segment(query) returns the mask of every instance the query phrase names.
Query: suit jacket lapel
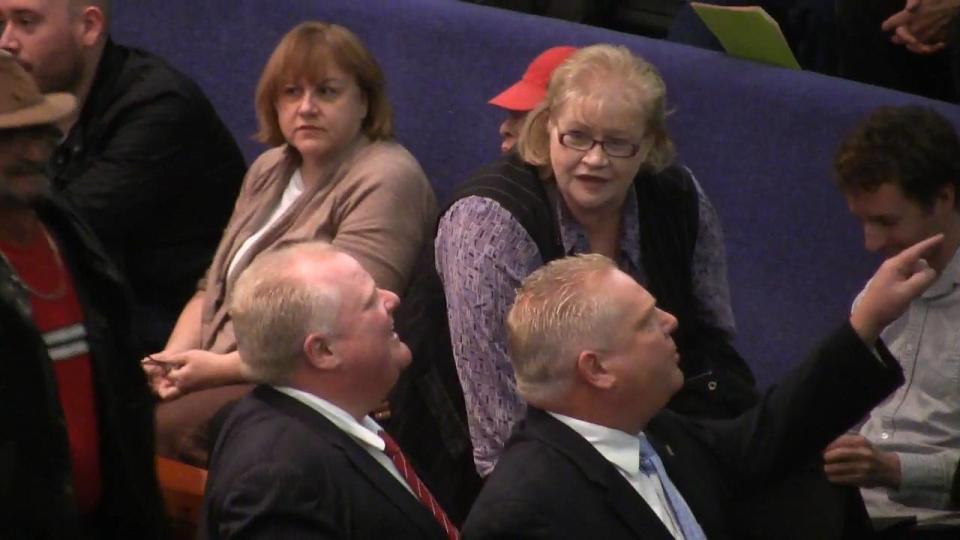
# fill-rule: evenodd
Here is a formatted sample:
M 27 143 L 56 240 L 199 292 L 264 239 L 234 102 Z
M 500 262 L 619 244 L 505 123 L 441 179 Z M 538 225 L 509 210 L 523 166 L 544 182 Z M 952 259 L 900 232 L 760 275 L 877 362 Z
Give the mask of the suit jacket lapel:
M 265 402 L 302 422 L 344 453 L 360 474 L 379 491 L 407 517 L 419 526 L 427 534 L 438 538 L 442 536 L 442 530 L 436 520 L 423 504 L 351 437 L 339 429 L 322 415 L 304 404 L 267 386 L 260 386 L 255 391 Z
M 683 438 L 678 432 L 680 416 L 669 411 L 663 411 L 651 420 L 644 431 L 660 457 L 666 471 L 674 485 L 681 494 L 703 530 L 708 537 L 722 535 L 724 530 L 724 514 L 725 489 L 709 471 L 704 470 L 702 459 L 705 453 L 695 451 L 696 441 Z
M 527 417 L 519 429 L 518 435 L 537 439 L 552 447 L 572 461 L 597 488 L 603 492 L 605 500 L 610 509 L 640 538 L 658 540 L 673 540 L 673 537 L 646 502 L 613 465 L 598 452 L 580 435 L 544 411 L 528 406 Z

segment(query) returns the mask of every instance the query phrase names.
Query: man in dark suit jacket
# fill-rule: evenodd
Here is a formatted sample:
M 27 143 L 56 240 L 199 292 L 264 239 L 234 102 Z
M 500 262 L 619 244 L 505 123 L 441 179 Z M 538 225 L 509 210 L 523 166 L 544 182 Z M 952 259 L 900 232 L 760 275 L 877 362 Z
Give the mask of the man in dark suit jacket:
M 848 322 L 827 338 L 811 357 L 749 412 L 733 420 L 694 422 L 662 408 L 684 382 L 671 334 L 676 328 L 676 319 L 655 307 L 655 298 L 603 256 L 590 255 L 554 261 L 525 280 L 507 320 L 510 348 L 519 392 L 529 404 L 526 418 L 517 429 L 463 526 L 464 539 L 521 538 L 657 538 L 743 538 L 745 520 L 732 501 L 806 463 L 835 436 L 851 426 L 903 380 L 902 373 L 877 336 L 936 276 L 920 259 L 922 253 L 943 238 L 931 238 L 903 252 L 882 265 Z
M 378 407 L 410 359 L 410 352 L 394 332 L 391 313 L 400 302 L 394 293 L 376 288 L 372 277 L 352 258 L 325 243 L 296 243 L 260 257 L 237 279 L 231 309 L 241 357 L 253 380 L 264 383 L 238 402 L 225 421 L 211 459 L 200 537 L 212 539 L 245 538 L 335 538 L 455 539 L 460 536 L 389 439 L 366 413 Z

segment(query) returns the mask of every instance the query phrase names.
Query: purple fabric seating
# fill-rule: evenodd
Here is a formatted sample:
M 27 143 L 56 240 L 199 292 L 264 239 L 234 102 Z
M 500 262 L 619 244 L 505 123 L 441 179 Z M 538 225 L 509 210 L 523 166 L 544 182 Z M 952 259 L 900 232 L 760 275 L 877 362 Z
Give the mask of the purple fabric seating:
M 550 45 L 608 42 L 626 45 L 659 67 L 667 83 L 672 114 L 670 124 L 681 161 L 691 168 L 716 206 L 725 227 L 732 294 L 738 325 L 737 346 L 754 369 L 761 386 L 777 380 L 820 337 L 847 314 L 850 303 L 878 259 L 863 252 L 861 233 L 831 181 L 830 162 L 841 137 L 871 110 L 881 105 L 930 104 L 960 125 L 960 107 L 812 73 L 785 70 L 726 57 L 723 53 L 449 0 L 358 0 L 340 1 L 294 0 L 140 0 L 116 3 L 114 26 L 116 40 L 156 52 L 199 82 L 240 142 L 248 161 L 262 150 L 251 138 L 256 129 L 252 98 L 261 68 L 281 35 L 301 20 L 316 19 L 339 23 L 355 31 L 371 49 L 386 72 L 399 139 L 420 161 L 441 199 L 474 169 L 497 156 L 499 113 L 485 102 L 518 77 L 530 59 Z

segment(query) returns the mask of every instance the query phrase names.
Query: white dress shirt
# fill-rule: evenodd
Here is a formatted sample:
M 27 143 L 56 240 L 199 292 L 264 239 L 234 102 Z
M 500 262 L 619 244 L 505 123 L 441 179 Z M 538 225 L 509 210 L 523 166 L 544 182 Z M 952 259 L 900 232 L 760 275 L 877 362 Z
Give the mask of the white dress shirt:
M 359 422 L 348 413 L 335 405 L 315 395 L 294 388 L 283 386 L 273 386 L 276 390 L 303 403 L 323 416 L 341 430 L 352 438 L 415 497 L 414 492 L 403 478 L 390 458 L 384 453 L 385 445 L 383 440 L 378 434 L 383 428 L 376 423 L 370 416 L 366 416 Z

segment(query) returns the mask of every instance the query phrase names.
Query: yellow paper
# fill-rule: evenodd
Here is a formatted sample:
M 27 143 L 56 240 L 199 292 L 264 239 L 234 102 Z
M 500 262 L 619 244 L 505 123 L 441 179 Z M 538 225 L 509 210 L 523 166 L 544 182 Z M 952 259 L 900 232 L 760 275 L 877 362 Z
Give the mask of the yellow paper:
M 729 55 L 736 57 L 793 69 L 801 69 L 787 42 L 778 24 L 760 6 L 718 6 L 691 1 L 691 6 L 721 43 Z

